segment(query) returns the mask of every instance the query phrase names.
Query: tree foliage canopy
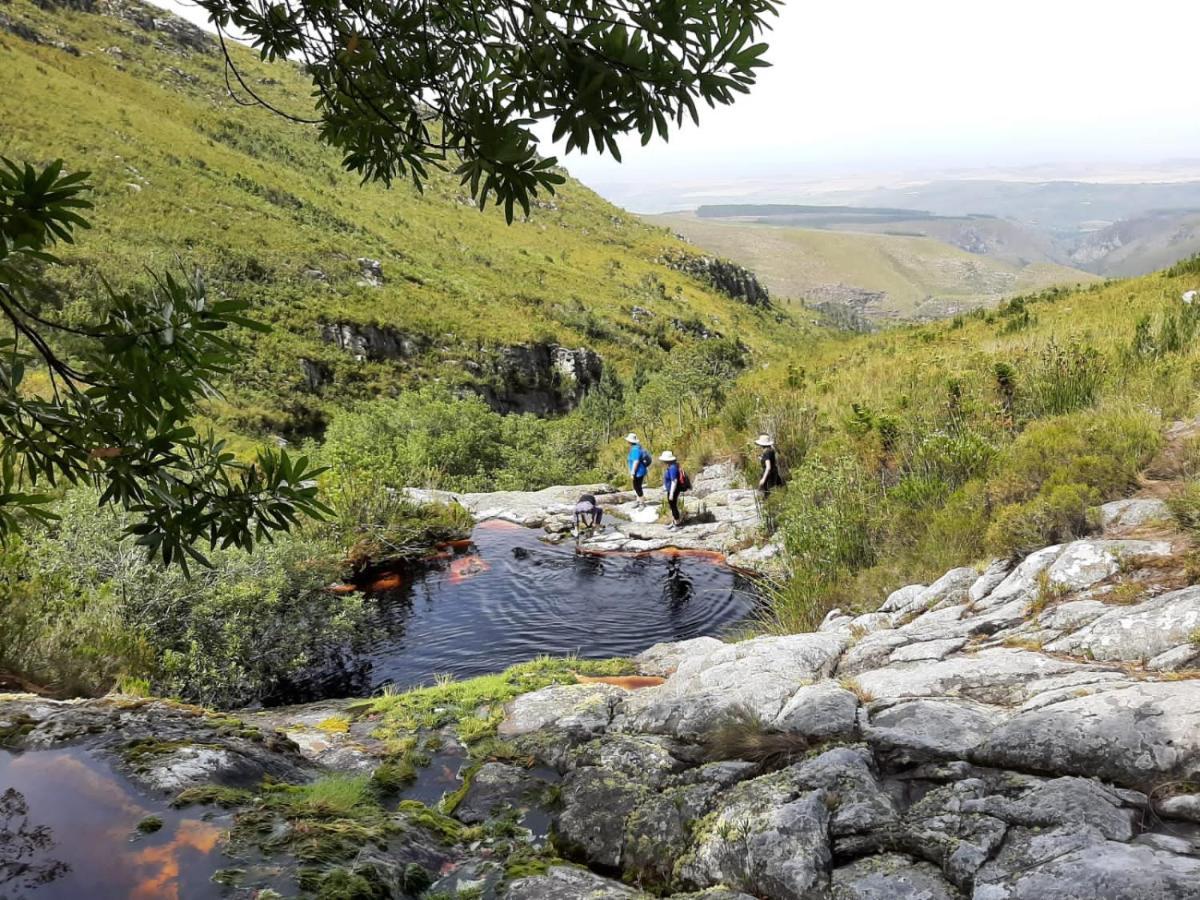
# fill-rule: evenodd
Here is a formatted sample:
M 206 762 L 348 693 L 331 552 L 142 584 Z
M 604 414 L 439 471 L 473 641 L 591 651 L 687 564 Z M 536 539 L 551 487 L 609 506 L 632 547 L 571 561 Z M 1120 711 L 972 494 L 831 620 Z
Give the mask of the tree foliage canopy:
M 99 322 L 76 325 L 40 297 L 38 268 L 58 262 L 50 251 L 55 242 L 73 242 L 75 230 L 87 227 L 87 173 L 64 174 L 61 160 L 41 170 L 0 158 L 0 320 L 6 320 L 12 334 L 0 334 L 0 541 L 20 528 L 21 516 L 50 519 L 48 486 L 88 483 L 101 490 L 101 504 L 117 504 L 139 517 L 128 529 L 149 552 L 167 562 L 205 561 L 195 542 L 246 548 L 295 523 L 301 515 L 322 515 L 326 508 L 316 499 L 315 469 L 283 452 L 262 452 L 254 464 L 241 464 L 216 438 L 199 434 L 188 424 L 199 401 L 216 395 L 214 380 L 227 372 L 237 350 L 225 334 L 231 327 L 264 328 L 244 315 L 245 302 L 209 299 L 203 281 L 197 277 L 156 276 L 150 291 L 111 291 L 98 305 L 103 311 Z
M 780 5 L 779 0 L 340 0 L 199 0 L 224 38 L 230 34 L 247 37 L 266 59 L 287 58 L 302 62 L 315 87 L 316 118 L 277 109 L 241 78 L 232 54 L 225 52 L 228 69 L 247 98 L 293 118 L 319 124 L 323 139 L 344 152 L 344 165 L 371 181 L 408 177 L 420 187 L 430 166 L 452 166 L 482 208 L 493 195 L 511 221 L 516 205 L 528 213 L 531 197 L 564 181 L 553 158 L 539 158 L 533 126 L 540 121 L 554 122 L 554 140 L 566 138 L 566 149 L 606 151 L 620 159 L 616 137 L 635 131 L 645 143 L 698 116 L 698 104 L 728 104 L 752 86 L 768 45 L 759 40 Z

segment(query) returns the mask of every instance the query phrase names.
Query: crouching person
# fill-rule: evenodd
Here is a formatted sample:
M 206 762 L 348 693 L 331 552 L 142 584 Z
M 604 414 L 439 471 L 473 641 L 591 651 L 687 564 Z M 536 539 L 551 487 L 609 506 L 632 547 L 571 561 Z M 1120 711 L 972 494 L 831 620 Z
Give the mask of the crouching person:
M 584 529 L 598 528 L 601 523 L 603 513 L 594 495 L 584 494 L 579 499 L 574 508 L 574 526 L 573 533 L 577 535 Z

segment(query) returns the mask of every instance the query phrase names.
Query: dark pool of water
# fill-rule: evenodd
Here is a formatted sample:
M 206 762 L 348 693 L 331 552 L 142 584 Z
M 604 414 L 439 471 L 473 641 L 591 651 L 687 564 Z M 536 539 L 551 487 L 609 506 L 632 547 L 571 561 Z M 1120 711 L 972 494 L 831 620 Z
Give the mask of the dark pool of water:
M 218 849 L 224 823 L 200 819 L 195 810 L 173 810 L 161 801 L 148 799 L 103 761 L 77 749 L 13 753 L 0 750 L 0 898 L 39 900 L 163 900 L 221 898 L 224 890 L 210 880 L 214 870 L 233 865 Z M 152 814 L 161 818 L 164 827 L 152 834 L 139 834 L 137 824 Z
M 363 646 L 343 671 L 289 687 L 286 695 L 270 702 L 292 702 L 324 696 L 354 695 L 391 683 L 404 687 L 431 683 L 438 674 L 462 678 L 493 672 L 543 654 L 603 658 L 635 654 L 658 642 L 722 634 L 747 618 L 757 602 L 751 581 L 711 558 L 685 555 L 653 554 L 640 557 L 588 555 L 577 551 L 573 542 L 555 546 L 539 541 L 542 532 L 492 520 L 475 527 L 470 545 L 445 551 L 444 558 L 413 572 L 387 574 L 393 581 L 370 592 L 375 605 Z

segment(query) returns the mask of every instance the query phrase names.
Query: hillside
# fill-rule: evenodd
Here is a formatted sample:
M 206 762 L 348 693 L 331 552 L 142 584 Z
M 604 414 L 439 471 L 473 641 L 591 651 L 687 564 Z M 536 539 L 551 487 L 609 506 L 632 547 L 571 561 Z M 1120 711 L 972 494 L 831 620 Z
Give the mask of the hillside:
M 1083 269 L 1113 276 L 1130 276 L 1141 275 L 1169 266 L 1181 258 L 1200 252 L 1200 212 L 1193 210 L 1163 210 L 1120 221 L 1089 233 L 1071 253 L 1071 263 Z
M 1058 285 L 1070 285 L 1095 281 L 1095 276 L 1046 261 L 1019 261 L 968 251 L 945 241 L 952 235 L 936 230 L 937 220 L 911 219 L 870 226 L 906 233 L 873 234 L 762 224 L 753 221 L 701 218 L 689 213 L 647 217 L 647 221 L 668 227 L 708 251 L 723 255 L 753 269 L 776 295 L 804 300 L 812 305 L 848 305 L 873 320 L 938 318 L 994 303 L 1006 297 Z M 937 234 L 942 240 L 917 234 Z
M 237 104 L 228 96 L 217 49 L 211 37 L 160 10 L 124 0 L 56 4 L 19 1 L 0 7 L 0 89 L 6 99 L 0 154 L 15 159 L 48 160 L 62 155 L 70 168 L 91 170 L 96 188 L 92 231 L 63 253 L 69 266 L 46 275 L 67 310 L 98 294 L 101 276 L 118 284 L 146 279 L 145 270 L 198 266 L 219 290 L 253 300 L 259 317 L 275 326 L 274 333 L 256 341 L 217 418 L 222 427 L 252 433 L 302 434 L 320 427 L 332 407 L 428 379 L 468 387 L 501 411 L 561 412 L 573 405 L 606 364 L 624 372 L 699 334 L 735 334 L 752 352 L 768 350 L 799 335 L 801 327 L 777 311 L 756 310 L 660 263 L 664 251 L 686 249 L 667 234 L 642 224 L 574 181 L 539 201 L 529 220 L 506 226 L 498 210 L 476 211 L 450 176 L 434 176 L 422 195 L 406 185 L 362 187 L 340 169 L 338 156 L 316 141 L 314 130 Z M 308 110 L 308 82 L 287 65 L 262 65 L 251 52 L 237 50 L 248 81 L 284 110 Z

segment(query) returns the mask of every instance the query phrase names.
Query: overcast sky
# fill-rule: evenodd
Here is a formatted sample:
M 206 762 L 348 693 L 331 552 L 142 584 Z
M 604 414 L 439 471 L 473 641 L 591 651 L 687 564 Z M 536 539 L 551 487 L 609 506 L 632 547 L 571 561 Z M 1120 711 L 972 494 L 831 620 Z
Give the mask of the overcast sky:
M 700 128 L 688 127 L 668 143 L 641 148 L 637 140 L 624 141 L 622 166 L 605 157 L 567 157 L 571 172 L 607 195 L 640 185 L 771 176 L 851 175 L 885 171 L 1027 165 L 1037 163 L 1142 163 L 1177 157 L 1200 159 L 1200 3 L 1195 0 L 929 0 L 859 0 L 855 2 L 791 0 L 769 37 L 771 62 L 754 91 L 731 108 L 703 111 Z M 196 20 L 199 11 L 178 0 L 158 1 Z

